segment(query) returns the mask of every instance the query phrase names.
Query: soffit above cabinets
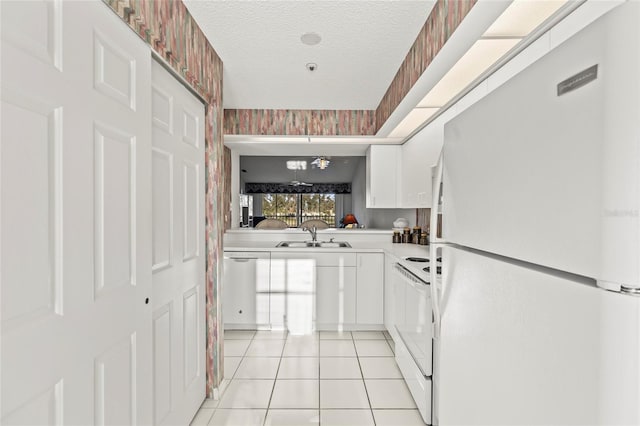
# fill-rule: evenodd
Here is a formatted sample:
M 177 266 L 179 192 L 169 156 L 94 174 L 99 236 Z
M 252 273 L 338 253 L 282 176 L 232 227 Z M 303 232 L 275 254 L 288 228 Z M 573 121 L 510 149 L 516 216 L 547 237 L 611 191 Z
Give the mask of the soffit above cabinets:
M 364 156 L 368 147 L 372 144 L 402 144 L 403 138 L 355 137 L 323 137 L 291 136 L 287 137 L 265 136 L 225 135 L 224 140 L 225 145 L 240 155 L 275 156 L 297 155 L 304 156 L 329 156 L 333 155 L 342 156 Z

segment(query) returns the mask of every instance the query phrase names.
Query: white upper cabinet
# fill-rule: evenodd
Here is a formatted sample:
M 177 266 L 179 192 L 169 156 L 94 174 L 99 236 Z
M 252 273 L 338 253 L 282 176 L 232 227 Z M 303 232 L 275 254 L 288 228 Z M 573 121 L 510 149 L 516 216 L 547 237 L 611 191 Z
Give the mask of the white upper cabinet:
M 371 145 L 367 151 L 366 158 L 366 208 L 398 208 L 400 201 L 397 196 L 398 192 L 398 175 L 401 156 L 401 145 Z
M 432 190 L 431 167 L 436 164 L 442 147 L 444 134 L 444 121 L 438 119 L 419 132 L 401 146 L 401 160 L 402 166 L 399 170 L 399 207 L 406 208 L 430 208 L 432 203 Z

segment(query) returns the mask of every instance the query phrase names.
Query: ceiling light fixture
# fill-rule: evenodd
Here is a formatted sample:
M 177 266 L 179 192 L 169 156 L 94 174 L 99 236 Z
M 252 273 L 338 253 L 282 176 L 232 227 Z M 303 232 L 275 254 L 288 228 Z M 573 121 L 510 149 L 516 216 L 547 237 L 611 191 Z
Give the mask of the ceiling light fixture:
M 307 162 L 303 160 L 290 160 L 286 161 L 287 169 L 292 170 L 306 170 L 307 166 Z
M 318 67 L 319 66 L 315 63 L 307 63 L 306 66 L 307 69 L 311 72 L 315 71 Z
M 322 170 L 326 169 L 329 165 L 330 164 L 330 160 L 329 160 L 324 157 L 318 157 L 313 161 L 312 160 L 311 164 L 318 168 Z

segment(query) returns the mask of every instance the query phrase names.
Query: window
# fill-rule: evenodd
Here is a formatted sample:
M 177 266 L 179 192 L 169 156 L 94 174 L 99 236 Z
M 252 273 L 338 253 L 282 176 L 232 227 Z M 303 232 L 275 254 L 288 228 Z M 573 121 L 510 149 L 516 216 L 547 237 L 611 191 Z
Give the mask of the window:
M 328 223 L 330 227 L 335 227 L 335 194 L 263 194 L 263 202 L 262 206 L 263 214 L 266 218 L 280 219 L 287 223 L 289 227 L 297 227 L 306 220 L 313 219 L 319 219 Z

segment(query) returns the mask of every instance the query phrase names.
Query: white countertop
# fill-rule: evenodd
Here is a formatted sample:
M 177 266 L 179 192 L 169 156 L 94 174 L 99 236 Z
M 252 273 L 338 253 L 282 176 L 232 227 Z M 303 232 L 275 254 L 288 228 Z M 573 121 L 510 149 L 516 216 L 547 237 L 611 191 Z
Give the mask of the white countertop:
M 280 252 L 307 252 L 311 253 L 326 252 L 332 252 L 336 253 L 345 252 L 377 252 L 392 256 L 394 260 L 399 262 L 409 270 L 423 279 L 428 279 L 428 274 L 421 270 L 429 263 L 422 263 L 410 262 L 403 260 L 407 257 L 422 257 L 429 258 L 429 246 L 424 246 L 412 244 L 395 244 L 390 242 L 384 243 L 380 242 L 350 241 L 346 238 L 344 239 L 351 244 L 352 248 L 275 248 L 279 241 L 260 241 L 236 240 L 225 243 L 224 251 L 257 251 Z

